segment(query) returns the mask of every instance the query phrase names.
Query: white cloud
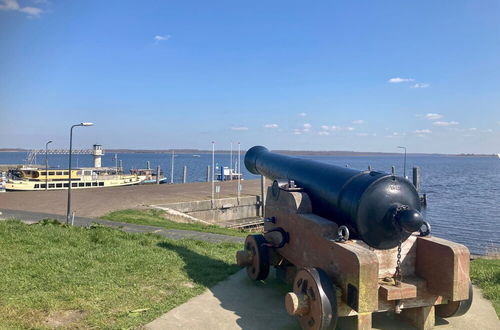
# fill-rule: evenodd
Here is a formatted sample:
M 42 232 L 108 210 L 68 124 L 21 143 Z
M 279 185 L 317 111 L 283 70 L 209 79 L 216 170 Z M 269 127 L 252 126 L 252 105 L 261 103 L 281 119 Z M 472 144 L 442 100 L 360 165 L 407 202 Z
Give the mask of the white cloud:
M 306 123 L 303 125 L 304 129 L 311 129 L 312 127 L 312 125 L 308 123 Z
M 302 130 L 298 129 L 294 129 L 293 134 L 296 135 L 301 135 L 302 134 Z
M 423 129 L 419 130 L 415 130 L 415 133 L 418 134 L 428 134 L 432 132 L 431 130 L 427 129 Z
M 443 115 L 435 113 L 427 113 L 425 116 L 426 119 L 431 120 L 435 120 L 443 118 Z
M 279 127 L 278 124 L 266 124 L 265 123 L 264 128 L 277 128 Z
M 345 127 L 344 129 L 347 131 L 353 131 L 356 129 L 352 127 Z
M 397 78 L 392 78 L 387 81 L 390 83 L 396 83 L 411 82 L 415 80 L 416 79 L 409 78 L 405 78 L 395 77 Z
M 236 126 L 238 127 L 231 127 L 231 130 L 238 131 L 244 131 L 248 130 L 248 127 L 240 126 Z
M 171 37 L 171 35 L 156 35 L 154 36 L 155 44 L 161 43 L 160 42 L 169 40 Z
M 323 124 L 320 128 L 323 130 L 327 131 L 330 130 L 330 126 L 324 125 Z
M 303 117 L 307 116 L 308 115 L 304 112 L 302 112 L 298 114 L 298 116 Z
M 470 131 L 475 131 L 478 129 L 474 127 L 467 129 Z
M 485 130 L 481 130 L 481 132 L 486 133 L 491 133 L 494 131 L 491 129 L 483 129 Z
M 460 122 L 452 121 L 448 122 L 444 121 L 437 121 L 432 124 L 435 126 L 437 126 L 444 127 L 458 125 L 459 123 Z
M 321 131 L 317 133 L 320 135 L 329 135 L 331 134 L 327 131 Z
M 430 87 L 430 84 L 428 83 L 417 83 L 413 85 L 412 88 L 426 88 Z
M 369 134 L 367 133 L 356 133 L 356 136 L 362 137 L 369 136 Z
M 18 0 L 0 0 L 0 10 L 5 11 L 16 11 L 27 14 L 29 18 L 30 17 L 38 17 L 44 12 L 43 9 L 36 7 L 27 6 L 23 7 L 19 5 Z
M 355 120 L 351 122 L 353 123 L 352 124 L 358 125 L 363 124 L 366 122 L 363 120 Z

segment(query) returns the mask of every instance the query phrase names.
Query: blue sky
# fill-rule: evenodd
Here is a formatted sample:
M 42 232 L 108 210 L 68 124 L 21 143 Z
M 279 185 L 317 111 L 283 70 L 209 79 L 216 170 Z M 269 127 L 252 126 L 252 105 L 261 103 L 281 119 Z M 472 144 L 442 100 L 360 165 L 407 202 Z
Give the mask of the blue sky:
M 500 153 L 500 2 L 492 0 L 418 1 L 191 1 L 0 0 L 0 112 L 1 116 L 0 147 L 40 148 L 49 140 L 54 140 L 53 147 L 67 147 L 70 125 L 84 121 L 95 122 L 95 126 L 75 130 L 75 146 L 86 147 L 98 142 L 106 148 L 193 148 L 210 149 L 213 139 L 218 148 L 229 148 L 230 142 L 241 142 L 243 149 L 260 143 L 274 149 L 319 150 L 396 151 L 398 145 L 406 146 L 409 152 L 474 153 Z

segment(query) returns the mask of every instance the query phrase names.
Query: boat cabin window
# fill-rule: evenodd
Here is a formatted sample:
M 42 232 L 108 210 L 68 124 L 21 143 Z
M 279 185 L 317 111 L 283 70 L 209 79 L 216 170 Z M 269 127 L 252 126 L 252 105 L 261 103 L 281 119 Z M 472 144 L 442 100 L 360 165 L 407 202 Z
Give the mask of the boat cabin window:
M 84 187 L 85 185 L 85 183 L 81 182 L 79 183 L 79 187 Z
M 97 182 L 92 182 L 92 186 L 97 186 Z
M 64 185 L 62 185 L 66 188 L 70 186 L 69 185 L 68 183 L 64 183 Z
M 72 182 L 72 187 L 77 187 L 78 185 L 78 183 Z
M 35 184 L 34 187 L 35 189 L 39 188 L 39 184 Z
M 87 182 L 84 184 L 88 187 L 90 187 L 91 186 L 91 182 Z
M 104 182 L 99 182 L 99 186 L 104 186 Z
M 91 175 L 91 171 L 84 171 L 84 175 Z
M 45 189 L 46 188 L 46 184 L 41 184 L 41 188 Z
M 56 175 L 61 175 L 64 173 L 62 171 L 58 171 L 57 170 Z
M 62 183 L 57 183 L 56 186 L 58 188 L 62 188 Z
M 41 174 L 41 175 L 45 176 L 47 172 L 46 171 L 42 171 Z
M 49 188 L 55 188 L 55 184 L 49 184 Z
M 49 171 L 49 175 L 55 175 L 55 172 L 51 171 Z

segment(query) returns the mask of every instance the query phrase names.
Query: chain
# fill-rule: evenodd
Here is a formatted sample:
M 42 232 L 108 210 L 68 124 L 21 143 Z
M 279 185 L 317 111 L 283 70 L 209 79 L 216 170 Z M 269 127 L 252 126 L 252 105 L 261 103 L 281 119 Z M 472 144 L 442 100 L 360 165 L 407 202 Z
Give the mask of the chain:
M 401 258 L 402 244 L 402 240 L 403 234 L 402 232 L 399 240 L 397 256 L 397 263 L 395 275 L 395 279 L 396 285 L 400 285 L 403 280 L 403 277 L 401 271 Z
M 397 264 L 395 273 L 394 277 L 396 285 L 400 285 L 403 280 L 403 277 L 401 271 L 401 255 L 402 249 L 403 235 L 403 231 L 401 228 L 400 236 L 398 245 L 397 256 Z M 403 210 L 407 210 L 410 208 L 406 205 L 401 205 L 396 208 L 396 218 L 398 214 L 398 213 Z

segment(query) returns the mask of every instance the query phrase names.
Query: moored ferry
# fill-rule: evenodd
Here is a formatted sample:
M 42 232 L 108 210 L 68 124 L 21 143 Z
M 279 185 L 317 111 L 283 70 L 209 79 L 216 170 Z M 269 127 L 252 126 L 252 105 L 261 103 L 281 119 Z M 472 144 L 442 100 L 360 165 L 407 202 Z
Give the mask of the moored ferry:
M 8 179 L 5 183 L 5 189 L 8 191 L 27 191 L 48 190 L 67 189 L 69 185 L 69 169 L 46 169 L 24 167 L 9 171 Z M 125 175 L 121 173 L 114 168 L 100 168 L 82 168 L 72 169 L 71 176 L 71 185 L 72 189 L 124 186 L 130 185 L 139 184 L 141 180 L 137 175 Z

